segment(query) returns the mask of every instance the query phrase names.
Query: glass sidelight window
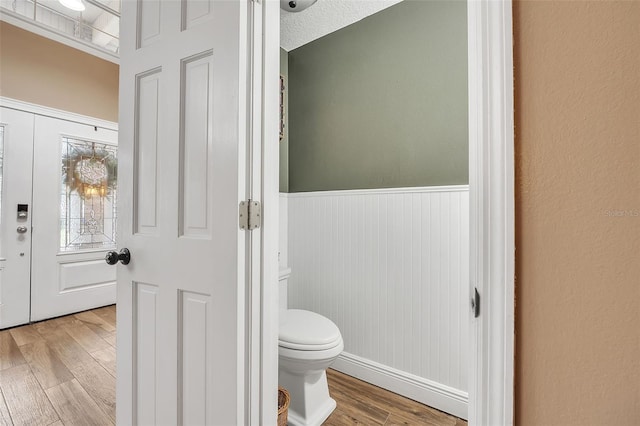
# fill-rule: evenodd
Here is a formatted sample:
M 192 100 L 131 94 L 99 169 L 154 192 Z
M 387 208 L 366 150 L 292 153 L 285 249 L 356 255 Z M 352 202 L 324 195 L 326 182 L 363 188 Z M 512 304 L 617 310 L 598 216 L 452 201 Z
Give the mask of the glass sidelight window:
M 117 147 L 113 145 L 62 137 L 61 163 L 62 171 L 60 209 L 60 251 L 71 252 L 89 249 L 108 249 L 115 248 L 116 230 L 117 176 Z

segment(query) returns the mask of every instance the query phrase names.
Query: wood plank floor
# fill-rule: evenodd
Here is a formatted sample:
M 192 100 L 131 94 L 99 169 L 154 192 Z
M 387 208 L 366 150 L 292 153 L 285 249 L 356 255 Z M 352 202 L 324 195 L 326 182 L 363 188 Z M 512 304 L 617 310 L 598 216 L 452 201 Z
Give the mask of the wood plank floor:
M 335 399 L 338 406 L 324 424 L 328 426 L 365 425 L 429 425 L 438 426 L 442 425 L 455 426 L 467 425 L 467 422 L 427 406 L 339 372 L 329 369 L 327 375 L 331 397 Z
M 115 305 L 89 311 L 1 331 L 0 332 L 0 425 L 115 425 Z
M 75 426 L 115 424 L 115 343 L 116 310 L 114 305 L 7 330 L 0 331 L 0 425 L 60 425 Z M 466 422 L 416 402 L 330 369 L 328 376 L 330 393 L 339 406 L 324 424 L 329 426 L 350 425 L 431 425 L 463 426 Z

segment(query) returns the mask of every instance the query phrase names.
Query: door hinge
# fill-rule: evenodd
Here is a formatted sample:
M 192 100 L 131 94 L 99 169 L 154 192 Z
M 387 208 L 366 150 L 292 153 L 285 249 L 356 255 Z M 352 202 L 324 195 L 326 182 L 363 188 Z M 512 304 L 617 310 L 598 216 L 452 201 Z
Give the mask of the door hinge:
M 477 288 L 474 288 L 474 294 L 471 300 L 471 306 L 474 316 L 474 318 L 478 318 L 480 314 L 480 296 L 478 291 Z
M 261 203 L 257 201 L 251 200 L 246 201 L 242 201 L 239 206 L 239 223 L 240 229 L 245 230 L 251 230 L 255 229 L 260 228 L 261 224 Z

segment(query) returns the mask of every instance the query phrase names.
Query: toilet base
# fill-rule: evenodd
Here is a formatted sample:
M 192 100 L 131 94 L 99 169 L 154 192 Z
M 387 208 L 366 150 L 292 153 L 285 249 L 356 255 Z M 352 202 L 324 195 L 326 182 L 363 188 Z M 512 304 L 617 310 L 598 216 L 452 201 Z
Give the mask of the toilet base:
M 320 426 L 329 416 L 333 412 L 337 405 L 334 399 L 330 398 L 325 370 L 318 371 L 305 375 L 294 374 L 281 370 L 279 373 L 279 385 L 283 387 L 289 391 L 291 398 L 288 413 L 288 424 L 291 426 Z
M 288 426 L 310 426 L 321 425 L 331 414 L 335 410 L 337 403 L 330 397 L 322 406 L 318 407 L 313 416 L 313 418 L 306 419 L 299 417 L 297 413 L 293 411 L 289 411 L 288 416 Z

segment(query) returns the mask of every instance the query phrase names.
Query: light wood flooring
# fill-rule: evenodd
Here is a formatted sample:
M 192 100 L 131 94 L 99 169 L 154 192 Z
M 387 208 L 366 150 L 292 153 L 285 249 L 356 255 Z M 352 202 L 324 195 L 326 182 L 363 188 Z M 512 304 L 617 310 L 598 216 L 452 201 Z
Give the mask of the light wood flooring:
M 0 332 L 0 425 L 115 425 L 115 384 L 116 364 L 115 337 L 116 313 L 115 305 L 6 330 Z
M 338 406 L 324 424 L 328 426 L 365 425 L 429 425 L 438 426 L 442 425 L 459 426 L 467 425 L 467 422 L 432 408 L 334 370 L 329 369 L 327 375 L 331 397 L 335 399 Z
M 48 425 L 57 426 L 114 425 L 115 421 L 116 340 L 115 336 L 116 316 L 115 306 L 106 307 L 6 330 L 0 331 L 0 425 Z M 328 374 L 330 393 L 339 405 L 324 425 L 447 425 L 456 426 L 467 425 L 464 421 L 338 372 L 330 370 Z

